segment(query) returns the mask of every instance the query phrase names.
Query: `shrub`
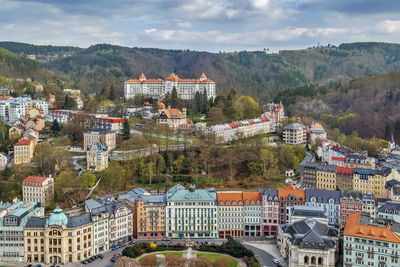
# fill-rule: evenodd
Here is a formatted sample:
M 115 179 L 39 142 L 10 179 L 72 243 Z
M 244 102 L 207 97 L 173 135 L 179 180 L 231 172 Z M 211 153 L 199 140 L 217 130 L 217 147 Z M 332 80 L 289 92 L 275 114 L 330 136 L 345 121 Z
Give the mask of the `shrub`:
M 140 263 L 141 263 L 142 266 L 151 267 L 156 266 L 157 262 L 157 259 L 155 255 L 148 255 L 144 257 L 143 258 Z
M 166 267 L 167 266 L 173 267 L 178 266 L 182 266 L 184 261 L 183 259 L 176 255 L 172 254 L 169 254 L 165 256 Z

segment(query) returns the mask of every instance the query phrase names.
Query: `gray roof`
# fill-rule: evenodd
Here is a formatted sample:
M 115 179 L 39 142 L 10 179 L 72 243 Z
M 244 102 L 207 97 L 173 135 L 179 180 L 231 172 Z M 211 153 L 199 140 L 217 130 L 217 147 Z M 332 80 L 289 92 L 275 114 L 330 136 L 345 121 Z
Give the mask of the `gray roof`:
M 391 214 L 395 212 L 393 211 L 400 211 L 400 204 L 399 202 L 395 202 L 390 201 L 386 202 L 380 207 L 379 206 L 378 212 L 386 213 L 390 213 Z
M 106 128 L 97 128 L 90 130 L 85 133 L 95 133 L 95 132 L 99 133 L 103 133 L 107 134 L 111 133 L 115 133 L 115 132 Z
M 324 212 L 324 210 L 323 208 L 315 207 L 297 206 L 297 205 L 292 207 L 291 216 L 312 217 L 310 218 L 327 218 L 327 217 Z
M 204 189 L 196 189 L 194 185 L 192 185 L 187 189 L 180 185 L 176 185 L 167 191 L 167 201 L 217 201 L 217 194 L 214 188 Z
M 354 174 L 366 175 L 370 176 L 379 175 L 383 175 L 383 172 L 379 170 L 372 169 L 356 168 L 354 170 Z
M 264 196 L 271 197 L 272 199 L 276 197 L 277 199 L 278 197 L 278 190 L 276 189 L 261 189 L 260 191 L 263 197 Z
M 307 219 L 279 226 L 282 230 L 282 231 L 291 235 L 291 238 L 288 240 L 294 245 L 301 246 L 305 248 L 316 249 L 335 248 L 335 242 L 332 238 L 338 238 L 338 231 L 331 226 L 321 223 L 312 218 L 307 218 Z
M 125 199 L 133 203 L 135 203 L 141 196 L 145 194 L 149 194 L 149 192 L 143 188 L 137 187 L 130 191 L 129 192 L 118 195 L 118 198 L 122 200 Z
M 328 203 L 330 199 L 333 199 L 335 204 L 339 204 L 340 203 L 341 193 L 340 191 L 327 190 L 313 189 L 305 189 L 305 194 L 306 202 L 312 201 L 311 200 L 312 197 L 316 198 L 316 202 L 323 203 Z
M 74 217 L 69 217 L 68 219 L 67 228 L 74 228 L 79 227 L 83 225 L 86 225 L 91 223 L 91 217 L 90 213 L 85 213 L 85 214 Z
M 48 217 L 30 217 L 32 218 L 28 218 L 27 223 L 26 222 L 25 228 L 45 228 L 46 224 L 46 221 Z
M 286 130 L 296 130 L 303 129 L 307 128 L 302 124 L 298 123 L 293 123 L 291 124 L 286 126 L 281 129 Z

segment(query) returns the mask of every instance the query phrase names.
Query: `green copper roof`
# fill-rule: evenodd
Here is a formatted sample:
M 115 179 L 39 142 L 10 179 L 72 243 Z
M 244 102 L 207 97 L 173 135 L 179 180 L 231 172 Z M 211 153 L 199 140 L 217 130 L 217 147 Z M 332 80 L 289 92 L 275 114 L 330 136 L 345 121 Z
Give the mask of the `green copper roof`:
M 48 220 L 48 226 L 56 225 L 58 226 L 67 225 L 68 221 L 68 219 L 66 215 L 64 214 L 62 209 L 58 206 L 57 206 L 51 215 Z
M 211 188 L 207 189 L 198 189 L 193 185 L 190 186 L 189 189 L 185 189 L 182 185 L 177 185 L 168 190 L 167 195 L 167 201 L 216 201 L 217 199 L 217 195 L 215 189 Z

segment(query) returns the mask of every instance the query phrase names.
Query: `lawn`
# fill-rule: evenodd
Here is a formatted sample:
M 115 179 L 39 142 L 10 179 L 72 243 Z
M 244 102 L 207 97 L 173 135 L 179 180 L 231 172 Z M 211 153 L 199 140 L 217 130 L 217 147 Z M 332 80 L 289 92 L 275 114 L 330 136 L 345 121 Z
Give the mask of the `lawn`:
M 228 267 L 236 267 L 238 264 L 238 262 L 234 259 L 227 255 L 223 255 L 210 253 L 197 253 L 197 258 L 206 258 L 212 262 L 214 262 L 217 258 L 222 257 L 226 257 L 231 258 L 231 260 Z

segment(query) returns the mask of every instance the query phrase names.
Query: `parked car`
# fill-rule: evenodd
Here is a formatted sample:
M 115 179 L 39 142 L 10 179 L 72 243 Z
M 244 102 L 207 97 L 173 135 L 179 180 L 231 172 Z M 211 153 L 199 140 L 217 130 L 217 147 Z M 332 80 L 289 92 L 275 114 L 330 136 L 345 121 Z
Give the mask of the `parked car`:
M 114 246 L 112 249 L 112 251 L 114 251 L 120 248 L 120 246 L 116 245 L 118 246 Z
M 100 254 L 98 255 L 100 259 L 103 259 L 104 258 L 103 254 Z
M 168 241 L 172 240 L 168 237 L 163 238 L 164 241 Z
M 122 248 L 126 246 L 128 244 L 124 243 L 119 246 Z
M 84 260 L 80 262 L 85 265 L 89 263 L 88 262 L 87 260 Z
M 280 262 L 275 258 L 274 257 L 273 261 L 276 265 L 277 264 Z
M 130 241 L 128 245 L 132 245 L 136 244 L 136 241 L 131 241 L 131 243 Z

